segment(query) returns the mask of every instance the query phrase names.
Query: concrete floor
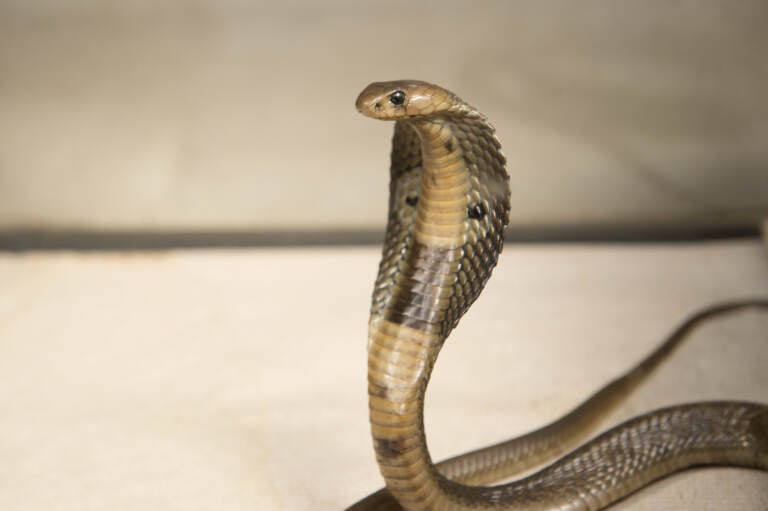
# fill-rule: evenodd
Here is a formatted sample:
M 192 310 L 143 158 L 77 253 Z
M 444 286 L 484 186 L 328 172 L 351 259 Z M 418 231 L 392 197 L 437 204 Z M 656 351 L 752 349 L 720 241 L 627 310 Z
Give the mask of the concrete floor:
M 382 485 L 370 444 L 366 405 L 365 352 L 368 306 L 379 250 L 374 248 L 213 250 L 142 253 L 0 253 L 0 509 L 11 511 L 54 509 L 58 511 L 133 510 L 307 510 L 343 508 Z M 508 245 L 487 289 L 443 349 L 428 396 L 427 423 L 430 448 L 437 459 L 534 429 L 564 412 L 650 351 L 676 324 L 695 309 L 720 300 L 768 294 L 768 260 L 760 242 L 747 240 L 665 245 Z M 741 313 L 706 324 L 610 419 L 611 423 L 663 405 L 705 399 L 739 399 L 765 402 L 768 395 L 768 314 Z M 618 505 L 619 510 L 753 511 L 768 508 L 768 473 L 735 469 L 702 469 L 671 477 Z

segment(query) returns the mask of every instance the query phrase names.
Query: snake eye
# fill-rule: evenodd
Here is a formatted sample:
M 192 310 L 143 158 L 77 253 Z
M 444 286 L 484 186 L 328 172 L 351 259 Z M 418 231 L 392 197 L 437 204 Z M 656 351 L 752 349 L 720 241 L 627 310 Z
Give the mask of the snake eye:
M 396 90 L 390 95 L 389 99 L 392 104 L 396 106 L 399 106 L 404 104 L 406 96 L 404 92 L 400 90 Z

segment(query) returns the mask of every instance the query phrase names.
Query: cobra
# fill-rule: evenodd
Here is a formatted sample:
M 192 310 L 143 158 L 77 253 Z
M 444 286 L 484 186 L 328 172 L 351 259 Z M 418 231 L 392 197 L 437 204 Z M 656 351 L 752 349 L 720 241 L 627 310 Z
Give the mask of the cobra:
M 743 402 L 705 402 L 676 406 L 645 414 L 618 426 L 579 446 L 611 409 L 621 402 L 703 319 L 749 307 L 768 309 L 768 300 L 756 299 L 716 305 L 693 316 L 670 335 L 666 342 L 629 372 L 605 386 L 561 419 L 526 435 L 434 465 L 427 448 L 423 417 L 425 391 L 441 347 L 456 324 L 484 288 L 501 251 L 511 204 L 505 158 L 493 128 L 482 114 L 448 90 L 422 81 L 405 80 L 370 84 L 357 98 L 356 109 L 372 118 L 395 121 L 392 152 L 388 222 L 380 267 L 373 292 L 368 341 L 368 387 L 370 424 L 377 461 L 387 487 L 352 506 L 350 510 L 590 510 L 601 509 L 657 479 L 677 471 L 700 465 L 731 465 L 768 470 L 768 405 Z M 484 486 L 566 454 L 534 474 L 506 485 Z

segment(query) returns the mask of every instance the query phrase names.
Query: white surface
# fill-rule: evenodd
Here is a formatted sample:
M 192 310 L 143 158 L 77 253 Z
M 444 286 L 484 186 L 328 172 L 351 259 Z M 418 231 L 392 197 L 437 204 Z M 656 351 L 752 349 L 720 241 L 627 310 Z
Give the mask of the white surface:
M 365 339 L 369 297 L 378 259 L 378 248 L 347 249 L 208 251 L 134 254 L 62 253 L 0 254 L 0 509 L 5 511 L 54 510 L 296 510 L 341 509 L 380 486 L 368 432 L 365 389 Z M 430 388 L 427 415 L 429 442 L 437 459 L 534 428 L 568 409 L 601 384 L 638 360 L 690 311 L 719 300 L 768 293 L 768 263 L 757 240 L 679 245 L 507 246 L 489 287 L 446 345 Z M 733 398 L 765 401 L 768 394 L 768 315 L 744 312 L 703 327 L 617 415 L 616 420 L 660 405 L 700 399 Z M 619 505 L 622 510 L 681 509 L 747 511 L 768 508 L 768 474 L 738 469 L 704 469 L 670 478 Z
M 491 118 L 508 155 L 514 193 L 512 222 L 520 226 L 588 226 L 598 224 L 744 224 L 768 213 L 768 103 L 765 99 L 768 12 L 762 0 L 705 0 L 625 2 L 559 0 L 554 2 L 353 0 L 269 2 L 234 0 L 131 0 L 111 2 L 92 0 L 0 0 L 0 228 L 153 229 L 304 229 L 378 228 L 385 214 L 391 125 L 363 118 L 353 110 L 354 98 L 370 81 L 407 78 L 435 81 L 459 94 Z

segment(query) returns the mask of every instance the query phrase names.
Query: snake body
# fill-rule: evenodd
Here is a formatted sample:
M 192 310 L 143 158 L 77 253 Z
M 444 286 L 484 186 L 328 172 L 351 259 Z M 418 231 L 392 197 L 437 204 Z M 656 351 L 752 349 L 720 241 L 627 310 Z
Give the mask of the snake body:
M 438 86 L 414 79 L 370 84 L 357 98 L 357 110 L 372 118 L 395 121 L 391 166 L 389 216 L 382 257 L 374 290 L 369 324 L 368 357 L 369 416 L 376 457 L 387 487 L 349 508 L 359 510 L 405 509 L 409 511 L 491 509 L 530 510 L 593 510 L 602 508 L 660 477 L 696 465 L 731 465 L 768 469 L 768 405 L 739 402 L 707 402 L 672 407 L 637 417 L 593 439 L 537 473 L 503 486 L 479 486 L 506 478 L 571 450 L 667 355 L 694 326 L 707 317 L 747 307 L 768 308 L 768 301 L 745 301 L 717 306 L 695 315 L 674 332 L 661 347 L 624 376 L 612 382 L 561 419 L 531 434 L 434 465 L 427 448 L 423 419 L 425 390 L 439 352 L 452 329 L 483 289 L 502 250 L 510 200 L 506 162 L 492 126 L 482 114 L 454 94 Z

